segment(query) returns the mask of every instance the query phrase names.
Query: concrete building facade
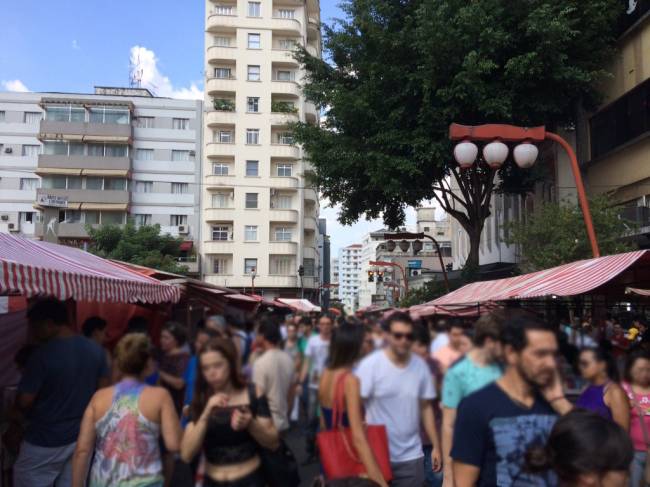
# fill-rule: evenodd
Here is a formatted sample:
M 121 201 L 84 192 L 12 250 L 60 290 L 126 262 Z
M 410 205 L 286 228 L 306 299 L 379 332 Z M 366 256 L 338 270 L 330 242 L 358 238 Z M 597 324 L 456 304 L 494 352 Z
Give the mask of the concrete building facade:
M 303 46 L 313 55 L 320 56 L 320 8 L 317 1 L 277 0 L 267 3 L 256 1 L 206 0 L 205 65 L 205 105 L 202 210 L 202 247 L 204 279 L 211 283 L 241 289 L 250 288 L 255 275 L 255 292 L 271 297 L 294 297 L 301 293 L 301 282 L 307 295 L 318 294 L 319 248 L 319 204 L 317 191 L 307 184 L 306 176 L 311 169 L 303 159 L 303 150 L 294 144 L 288 125 L 300 121 L 317 124 L 319 117 L 315 106 L 305 100 L 300 85 L 303 75 L 291 52 L 297 44 Z M 297 271 L 302 265 L 305 276 L 300 281 Z
M 352 244 L 339 250 L 338 264 L 339 266 L 339 285 L 338 290 L 339 294 L 339 298 L 347 311 L 351 312 L 359 309 L 359 286 L 361 274 L 361 260 L 362 244 Z

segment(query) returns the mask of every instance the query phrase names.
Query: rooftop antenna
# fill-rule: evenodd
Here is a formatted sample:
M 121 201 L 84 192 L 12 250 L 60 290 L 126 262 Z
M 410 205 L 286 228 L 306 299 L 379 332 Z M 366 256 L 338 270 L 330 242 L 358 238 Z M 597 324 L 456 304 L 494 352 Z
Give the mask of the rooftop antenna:
M 143 70 L 142 68 L 139 53 L 136 59 L 130 58 L 129 75 L 130 88 L 141 88 L 143 75 Z

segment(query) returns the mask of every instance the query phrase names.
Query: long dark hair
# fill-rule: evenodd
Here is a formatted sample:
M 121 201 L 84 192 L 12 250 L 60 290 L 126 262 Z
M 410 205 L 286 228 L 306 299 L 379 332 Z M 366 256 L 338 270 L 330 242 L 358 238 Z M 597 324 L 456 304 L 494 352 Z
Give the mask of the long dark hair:
M 583 410 L 574 410 L 559 419 L 552 430 L 546 445 L 532 447 L 526 454 L 526 470 L 531 473 L 541 473 L 550 469 L 554 470 L 562 482 L 575 482 L 581 475 L 588 474 L 602 475 L 611 471 L 627 471 L 634 456 L 634 449 L 629 435 L 619 425 L 592 412 Z
M 641 348 L 636 348 L 636 349 L 629 351 L 625 362 L 624 377 L 628 383 L 632 384 L 631 370 L 634 366 L 637 361 L 641 359 L 650 360 L 650 353 L 645 350 Z
M 585 347 L 580 350 L 579 356 L 586 352 L 591 352 L 593 355 L 595 361 L 600 362 L 604 362 L 606 365 L 606 372 L 609 379 L 615 382 L 619 382 L 620 376 L 619 371 L 613 356 L 601 348 L 599 347 Z
M 240 390 L 246 387 L 246 383 L 240 372 L 239 367 L 238 356 L 236 347 L 230 339 L 222 338 L 212 338 L 199 350 L 197 358 L 197 366 L 195 387 L 191 409 L 191 416 L 194 421 L 199 419 L 212 393 L 210 386 L 205 379 L 201 367 L 201 356 L 206 353 L 211 352 L 215 352 L 219 353 L 225 358 L 229 365 L 230 371 L 229 381 L 231 386 L 236 390 Z
M 350 367 L 360 358 L 365 334 L 364 326 L 346 323 L 333 330 L 327 366 L 330 369 L 336 369 L 344 367 Z

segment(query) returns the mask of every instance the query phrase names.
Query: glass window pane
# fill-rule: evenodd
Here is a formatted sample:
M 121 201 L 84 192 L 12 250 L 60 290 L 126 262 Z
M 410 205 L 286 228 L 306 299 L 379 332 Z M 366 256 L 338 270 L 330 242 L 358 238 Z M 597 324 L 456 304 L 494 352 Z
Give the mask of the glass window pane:
M 136 149 L 136 159 L 139 160 L 146 161 L 150 161 L 154 159 L 154 149 L 142 149 L 138 148 L 140 149 Z
M 90 156 L 103 157 L 104 155 L 104 145 L 102 144 L 90 143 L 92 144 L 88 144 L 88 155 Z
M 51 188 L 54 189 L 65 189 L 66 187 L 66 177 L 64 176 L 52 176 L 51 179 Z M 45 178 L 48 179 L 50 178 Z
M 82 178 L 77 176 L 69 176 L 68 178 L 67 185 L 67 189 L 81 189 L 82 187 Z
M 172 150 L 172 161 L 175 162 L 185 162 L 190 161 L 190 151 L 180 150 Z
M 246 176 L 258 176 L 259 174 L 259 162 L 257 161 L 246 161 Z
M 104 112 L 103 108 L 93 108 L 89 109 L 89 122 L 92 123 L 103 123 L 104 117 Z
M 258 194 L 256 193 L 246 193 L 245 207 L 248 209 L 254 209 L 258 208 Z
M 105 178 L 104 183 L 104 190 L 113 190 L 124 191 L 126 188 L 126 180 L 121 178 Z
M 125 125 L 130 123 L 129 113 L 127 110 L 111 109 L 106 109 L 104 115 L 104 123 L 109 124 L 123 124 Z
M 103 188 L 103 178 L 101 177 L 86 177 L 86 189 L 91 190 L 102 190 Z
M 85 122 L 85 114 L 86 112 L 84 108 L 80 107 L 72 107 L 70 113 L 70 121 L 73 122 Z
M 244 266 L 244 271 L 247 275 L 248 274 L 252 273 L 253 271 L 257 271 L 257 259 L 245 259 Z
M 101 221 L 102 225 L 115 224 L 119 225 L 124 223 L 125 217 L 125 213 L 115 212 L 101 212 Z
M 121 145 L 107 144 L 105 150 L 105 157 L 127 157 L 127 145 Z
M 85 214 L 85 223 L 90 225 L 99 224 L 99 220 L 100 216 L 98 211 L 86 211 Z
M 67 142 L 61 141 L 45 141 L 43 147 L 43 153 L 47 155 L 68 155 L 68 146 Z

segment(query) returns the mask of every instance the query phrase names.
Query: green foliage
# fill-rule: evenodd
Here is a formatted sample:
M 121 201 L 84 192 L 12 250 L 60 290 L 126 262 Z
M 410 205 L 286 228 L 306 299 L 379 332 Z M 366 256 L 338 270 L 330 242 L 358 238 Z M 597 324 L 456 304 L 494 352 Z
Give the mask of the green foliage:
M 591 258 L 592 254 L 585 227 L 581 209 L 578 205 L 570 205 L 566 204 L 545 204 L 536 212 L 528 217 L 525 222 L 511 222 L 507 224 L 508 244 L 515 244 L 519 246 L 522 256 L 521 268 L 525 273 L 552 267 L 577 260 Z M 621 207 L 612 207 L 606 198 L 600 198 L 590 200 L 590 208 L 601 255 L 608 255 L 634 250 L 633 245 L 620 239 L 635 226 L 631 223 L 619 218 Z
M 225 99 L 220 99 L 214 98 L 213 103 L 214 109 L 218 111 L 222 111 L 235 112 L 235 102 L 231 100 Z
M 298 109 L 290 102 L 278 101 L 272 101 L 271 107 L 271 111 L 275 113 L 297 113 Z
M 160 234 L 160 225 L 144 225 L 137 227 L 130 221 L 126 226 L 105 225 L 97 228 L 87 227 L 91 243 L 89 247 L 90 252 L 102 257 L 140 265 L 172 273 L 187 273 L 187 267 L 178 264 L 177 259 L 180 253 L 180 245 L 183 239 Z
M 445 286 L 444 281 L 439 281 L 429 280 L 421 288 L 415 289 L 410 289 L 407 295 L 399 301 L 399 307 L 409 307 L 414 305 L 421 304 L 431 301 L 448 293 Z M 453 280 L 449 282 L 450 288 L 450 292 L 455 290 L 470 281 L 460 280 Z
M 293 127 L 297 143 L 303 144 L 316 171 L 316 181 L 323 195 L 333 204 L 341 204 L 340 222 L 350 225 L 364 215 L 370 218 L 382 216 L 391 229 L 403 224 L 405 207 L 434 197 L 434 185 L 447 177 L 455 166 L 447 130 L 451 121 L 466 124 L 500 123 L 553 126 L 573 123 L 579 104 L 590 108 L 600 100 L 595 83 L 606 75 L 603 67 L 612 52 L 614 26 L 622 7 L 618 0 L 484 0 L 478 1 L 456 0 L 345 0 L 342 6 L 347 18 L 324 28 L 325 62 L 311 56 L 303 49 L 295 56 L 308 71 L 304 91 L 308 99 L 327 111 L 322 127 L 301 123 Z M 499 173 L 505 191 L 517 192 L 528 187 L 517 170 L 505 169 Z

